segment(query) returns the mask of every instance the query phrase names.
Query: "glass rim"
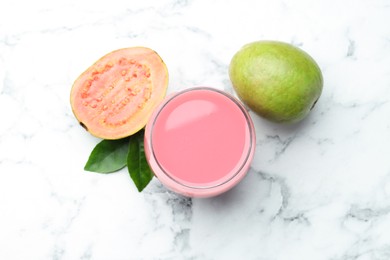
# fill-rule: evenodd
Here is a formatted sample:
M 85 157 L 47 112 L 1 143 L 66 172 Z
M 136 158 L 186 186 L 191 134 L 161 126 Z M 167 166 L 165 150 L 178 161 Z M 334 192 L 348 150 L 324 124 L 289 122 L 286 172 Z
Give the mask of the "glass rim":
M 154 116 L 151 127 L 150 133 L 149 133 L 151 153 L 160 171 L 166 176 L 177 184 L 187 188 L 201 190 L 205 190 L 219 187 L 224 185 L 228 183 L 237 177 L 244 169 L 247 164 L 252 158 L 251 158 L 254 151 L 254 133 L 253 124 L 248 112 L 243 105 L 238 99 L 234 97 L 230 94 L 221 90 L 210 87 L 193 87 L 172 94 L 170 97 L 163 101 L 163 103 L 158 107 L 158 111 Z M 220 178 L 224 180 L 219 183 L 212 185 L 189 185 L 182 182 L 167 172 L 165 170 L 158 160 L 155 154 L 153 146 L 153 134 L 154 128 L 156 121 L 160 114 L 164 109 L 171 101 L 179 96 L 189 92 L 198 91 L 203 90 L 215 92 L 226 97 L 236 105 L 241 111 L 245 119 L 249 133 L 249 143 L 248 147 L 245 152 L 245 159 L 241 160 L 237 163 L 235 167 L 240 164 L 239 168 L 228 179 Z

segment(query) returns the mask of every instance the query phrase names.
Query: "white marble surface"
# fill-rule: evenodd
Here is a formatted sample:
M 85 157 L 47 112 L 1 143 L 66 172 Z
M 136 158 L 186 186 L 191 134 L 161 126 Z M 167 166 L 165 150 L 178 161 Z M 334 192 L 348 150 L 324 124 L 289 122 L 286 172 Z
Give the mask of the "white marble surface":
M 292 0 L 193 1 L 189 0 L 96 1 L 2 0 L 0 4 L 0 259 L 104 260 L 109 259 L 234 259 L 343 260 L 390 259 L 390 2 L 386 0 Z M 232 55 L 245 43 L 263 39 L 273 39 L 289 42 L 301 47 L 316 59 L 323 71 L 325 83 L 322 97 L 308 118 L 300 124 L 289 126 L 272 124 L 252 114 L 257 134 L 257 150 L 252 168 L 245 179 L 233 190 L 219 197 L 208 199 L 187 199 L 168 192 L 155 178 L 143 193 L 138 193 L 125 170 L 107 176 L 82 171 L 91 150 L 98 141 L 82 129 L 72 115 L 69 102 L 70 87 L 77 76 L 103 54 L 118 48 L 141 45 L 155 49 L 165 61 L 170 73 L 169 92 L 199 85 L 206 85 L 232 92 L 227 70 Z

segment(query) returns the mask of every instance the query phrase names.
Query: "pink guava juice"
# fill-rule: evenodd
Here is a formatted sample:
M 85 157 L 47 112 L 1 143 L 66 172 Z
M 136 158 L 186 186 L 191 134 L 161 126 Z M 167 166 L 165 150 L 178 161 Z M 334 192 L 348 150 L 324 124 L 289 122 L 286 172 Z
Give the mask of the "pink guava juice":
M 250 166 L 255 150 L 255 133 L 252 121 L 246 109 L 236 98 L 222 91 L 207 87 L 196 87 L 172 94 L 155 110 L 145 129 L 145 151 L 149 164 L 157 178 L 168 188 L 183 195 L 193 197 L 209 197 L 218 195 L 228 190 L 234 186 L 244 177 Z

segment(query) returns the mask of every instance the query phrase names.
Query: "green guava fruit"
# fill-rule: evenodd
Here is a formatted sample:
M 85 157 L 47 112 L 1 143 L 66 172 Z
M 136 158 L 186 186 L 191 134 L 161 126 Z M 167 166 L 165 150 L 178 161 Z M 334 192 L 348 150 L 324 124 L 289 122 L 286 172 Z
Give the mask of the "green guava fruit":
M 276 41 L 257 41 L 243 46 L 232 58 L 229 68 L 229 74 L 233 87 L 241 101 L 249 107 L 255 113 L 271 121 L 288 123 L 297 122 L 305 118 L 316 103 L 321 94 L 323 86 L 323 77 L 320 69 L 316 62 L 304 51 L 290 44 Z

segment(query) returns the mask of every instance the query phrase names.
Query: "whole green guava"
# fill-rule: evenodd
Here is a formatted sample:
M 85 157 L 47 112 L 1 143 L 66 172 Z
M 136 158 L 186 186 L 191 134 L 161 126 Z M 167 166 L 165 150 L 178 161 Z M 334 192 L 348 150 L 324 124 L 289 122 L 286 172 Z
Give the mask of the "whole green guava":
M 252 111 L 265 118 L 275 122 L 296 122 L 301 120 L 306 117 L 317 101 L 321 94 L 323 86 L 323 77 L 320 69 L 316 62 L 304 51 L 290 44 L 276 41 L 257 41 L 243 46 L 232 58 L 229 68 L 229 75 L 233 86 L 238 96 Z

